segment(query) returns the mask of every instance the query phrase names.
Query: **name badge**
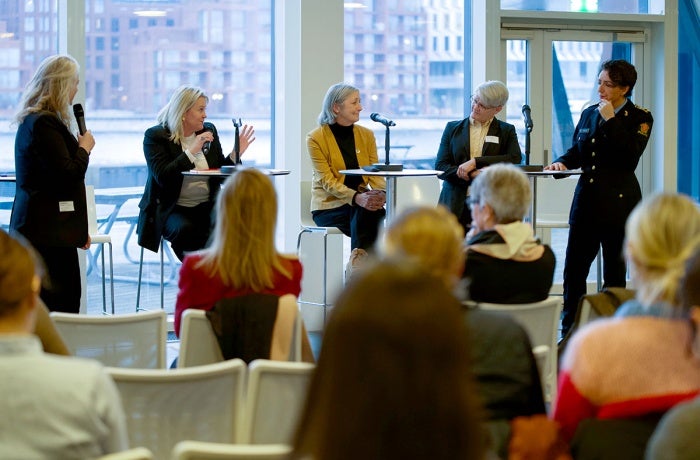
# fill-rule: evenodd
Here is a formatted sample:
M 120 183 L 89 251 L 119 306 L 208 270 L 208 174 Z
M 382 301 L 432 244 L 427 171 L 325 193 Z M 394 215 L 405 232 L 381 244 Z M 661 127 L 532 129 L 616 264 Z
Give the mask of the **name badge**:
M 583 134 L 589 133 L 590 131 L 590 129 L 588 128 L 582 128 L 581 130 L 580 128 L 580 133 Z
M 499 138 L 496 136 L 486 136 L 485 138 L 485 142 L 488 143 L 492 143 L 499 144 Z
M 60 201 L 59 204 L 59 212 L 71 212 L 75 211 L 74 205 L 74 201 Z

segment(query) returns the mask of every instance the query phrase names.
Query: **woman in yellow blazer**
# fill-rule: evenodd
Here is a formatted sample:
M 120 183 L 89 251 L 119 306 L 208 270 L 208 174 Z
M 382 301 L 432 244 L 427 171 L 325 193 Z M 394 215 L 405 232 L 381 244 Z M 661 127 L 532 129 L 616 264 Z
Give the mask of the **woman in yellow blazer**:
M 307 147 L 313 166 L 312 196 L 311 209 L 314 221 L 318 226 L 336 227 L 351 238 L 352 253 L 349 266 L 353 267 L 366 256 L 377 238 L 379 227 L 385 215 L 384 205 L 386 201 L 385 190 L 386 186 L 384 178 L 373 176 L 348 176 L 338 173 L 344 169 L 355 169 L 378 162 L 375 134 L 369 129 L 355 124 L 358 120 L 362 110 L 359 89 L 344 83 L 339 83 L 330 87 L 326 94 L 318 120 L 319 126 L 307 135 Z

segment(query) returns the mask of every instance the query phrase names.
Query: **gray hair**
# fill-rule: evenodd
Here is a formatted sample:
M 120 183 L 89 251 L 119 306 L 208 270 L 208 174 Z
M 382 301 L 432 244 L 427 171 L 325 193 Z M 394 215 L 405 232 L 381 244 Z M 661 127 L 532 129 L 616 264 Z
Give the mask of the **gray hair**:
M 330 124 L 334 124 L 335 122 L 336 115 L 333 110 L 334 104 L 340 104 L 353 94 L 359 92 L 359 89 L 346 83 L 337 83 L 329 88 L 324 98 L 321 111 L 318 117 L 318 121 L 319 125 Z
M 508 100 L 509 96 L 509 92 L 506 86 L 502 81 L 492 80 L 480 84 L 473 92 L 473 96 L 476 96 L 483 105 L 487 107 L 497 107 L 504 106 Z
M 492 165 L 481 170 L 472 184 L 470 193 L 472 198 L 478 201 L 480 205 L 487 204 L 493 209 L 494 215 L 498 224 L 505 224 L 522 220 L 529 210 L 532 194 L 529 181 L 525 173 L 515 165 L 504 163 Z
M 170 139 L 177 144 L 181 144 L 181 140 L 184 136 L 183 125 L 183 120 L 185 112 L 192 108 L 200 97 L 204 97 L 208 104 L 208 98 L 203 89 L 194 86 L 184 85 L 176 89 L 171 96 L 169 102 L 162 108 L 157 117 L 157 122 L 171 131 Z

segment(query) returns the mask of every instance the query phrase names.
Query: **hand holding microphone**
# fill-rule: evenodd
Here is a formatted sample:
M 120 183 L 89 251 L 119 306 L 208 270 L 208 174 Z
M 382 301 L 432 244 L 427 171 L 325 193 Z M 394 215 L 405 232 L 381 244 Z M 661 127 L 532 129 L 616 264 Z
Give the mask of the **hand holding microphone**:
M 73 110 L 76 121 L 77 122 L 79 131 L 78 138 L 79 147 L 81 147 L 89 153 L 91 152 L 95 145 L 95 141 L 93 136 L 91 132 L 86 129 L 85 119 L 84 116 L 84 111 L 82 105 L 78 103 L 73 106 Z
M 201 152 L 206 155 L 209 151 L 211 147 L 211 142 L 215 139 L 212 131 L 205 129 L 196 133 L 195 142 L 192 148 L 194 153 Z

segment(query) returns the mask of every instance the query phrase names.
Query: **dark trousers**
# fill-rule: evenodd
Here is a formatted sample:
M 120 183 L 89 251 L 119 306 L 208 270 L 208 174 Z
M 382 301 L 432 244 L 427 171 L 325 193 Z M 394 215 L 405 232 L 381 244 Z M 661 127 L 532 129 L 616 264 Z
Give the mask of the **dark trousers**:
M 184 260 L 185 253 L 199 250 L 205 248 L 208 242 L 213 228 L 214 219 L 212 213 L 213 205 L 210 201 L 193 207 L 176 206 L 173 211 L 166 220 L 163 231 L 163 236 L 166 240 L 170 241 L 173 251 L 180 261 Z
M 619 225 L 613 226 L 598 222 L 587 224 L 575 224 L 570 226 L 567 246 L 563 280 L 564 303 L 562 321 L 562 336 L 566 334 L 573 324 L 575 319 L 580 298 L 586 294 L 586 281 L 592 264 L 601 246 L 603 255 L 603 287 L 626 287 L 626 266 L 623 254 L 623 246 L 625 234 L 624 227 Z
M 378 235 L 380 225 L 383 221 L 385 214 L 385 210 L 370 211 L 360 206 L 352 206 L 346 204 L 334 209 L 312 211 L 312 216 L 315 223 L 320 226 L 327 227 L 337 227 L 343 233 L 351 238 L 351 249 L 359 248 L 367 250 L 372 249 Z
M 78 255 L 76 248 L 66 247 L 34 246 L 36 250 L 42 258 L 46 270 L 44 282 L 41 289 L 40 296 L 50 311 L 73 313 L 80 313 L 81 283 Z

